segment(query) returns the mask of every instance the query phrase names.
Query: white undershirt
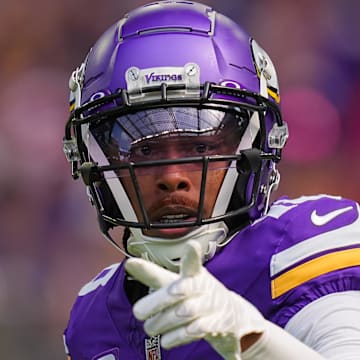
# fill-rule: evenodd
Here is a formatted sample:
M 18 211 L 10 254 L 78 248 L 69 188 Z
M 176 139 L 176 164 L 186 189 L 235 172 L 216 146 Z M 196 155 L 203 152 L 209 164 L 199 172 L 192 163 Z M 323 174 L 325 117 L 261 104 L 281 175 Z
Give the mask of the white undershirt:
M 326 295 L 310 303 L 292 317 L 285 327 L 285 330 L 315 350 L 327 359 L 346 360 L 353 360 L 360 359 L 360 291 L 348 291 Z

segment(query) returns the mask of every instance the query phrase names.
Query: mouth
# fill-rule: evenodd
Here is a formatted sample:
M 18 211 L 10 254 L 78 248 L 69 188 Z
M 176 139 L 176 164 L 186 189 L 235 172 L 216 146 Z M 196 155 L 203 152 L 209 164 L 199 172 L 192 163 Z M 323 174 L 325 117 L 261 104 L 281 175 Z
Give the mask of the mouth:
M 170 225 L 179 224 L 180 226 L 184 226 L 183 222 L 194 222 L 197 217 L 197 211 L 191 208 L 180 206 L 169 206 L 163 207 L 151 214 L 150 218 L 152 223 L 158 223 L 166 225 Z
M 147 235 L 160 237 L 167 238 L 175 238 L 180 237 L 185 235 L 194 229 L 195 225 L 187 225 L 186 223 L 194 224 L 197 218 L 197 212 L 193 209 L 188 208 L 181 206 L 167 206 L 162 208 L 151 214 L 150 220 L 152 224 L 159 224 L 165 227 L 161 228 L 153 229 L 149 230 L 145 230 Z
M 162 224 L 175 224 L 180 222 L 184 222 L 189 221 L 187 222 L 194 221 L 195 218 L 197 217 L 186 214 L 168 214 L 170 215 L 165 215 L 158 219 L 157 223 L 158 222 Z

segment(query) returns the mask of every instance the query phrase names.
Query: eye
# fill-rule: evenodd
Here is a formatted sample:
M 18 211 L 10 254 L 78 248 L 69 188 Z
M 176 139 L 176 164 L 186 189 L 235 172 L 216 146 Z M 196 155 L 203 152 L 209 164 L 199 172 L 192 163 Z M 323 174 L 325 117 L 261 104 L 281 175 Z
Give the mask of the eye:
M 205 144 L 197 144 L 195 147 L 196 152 L 199 153 L 205 153 L 209 150 L 209 146 Z
M 144 144 L 145 145 L 137 146 L 131 149 L 131 157 L 134 161 L 136 159 L 137 161 L 143 158 L 151 156 L 153 152 L 153 150 L 150 145 Z
M 151 149 L 149 145 L 144 145 L 139 149 L 141 153 L 141 154 L 146 156 L 150 155 L 152 150 Z

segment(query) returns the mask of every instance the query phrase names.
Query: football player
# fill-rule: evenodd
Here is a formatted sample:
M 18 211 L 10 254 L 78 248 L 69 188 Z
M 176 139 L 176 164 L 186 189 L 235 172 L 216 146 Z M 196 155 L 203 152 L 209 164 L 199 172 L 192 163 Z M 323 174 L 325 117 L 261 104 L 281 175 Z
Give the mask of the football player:
M 270 195 L 277 187 L 280 179 L 277 167 L 288 136 L 288 126 L 281 116 L 279 87 L 274 66 L 264 49 L 238 25 L 227 17 L 200 3 L 173 0 L 155 2 L 131 11 L 104 33 L 91 49 L 82 65 L 73 72 L 69 82 L 71 93 L 71 115 L 65 129 L 64 150 L 72 166 L 72 175 L 83 179 L 91 202 L 96 208 L 101 231 L 105 238 L 126 255 L 127 260 L 108 267 L 80 290 L 64 334 L 66 351 L 71 360 L 176 359 L 358 359 L 360 355 L 360 234 L 359 204 L 350 200 L 329 195 L 304 196 L 297 199 L 281 198 L 271 204 Z

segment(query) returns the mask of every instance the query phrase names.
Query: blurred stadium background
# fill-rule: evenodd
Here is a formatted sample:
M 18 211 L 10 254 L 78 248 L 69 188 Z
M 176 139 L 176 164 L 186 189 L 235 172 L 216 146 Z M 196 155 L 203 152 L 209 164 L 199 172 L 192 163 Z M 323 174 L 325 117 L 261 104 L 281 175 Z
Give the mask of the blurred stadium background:
M 14 360 L 64 360 L 62 333 L 67 321 L 70 308 L 80 287 L 108 264 L 119 261 L 122 257 L 99 235 L 93 209 L 89 205 L 82 183 L 71 180 L 69 167 L 62 152 L 63 127 L 68 115 L 68 79 L 72 70 L 81 63 L 91 45 L 105 29 L 132 8 L 146 3 L 146 1 L 108 0 L 104 1 L 84 0 L 47 1 L 43 0 L 0 0 L 0 196 L 0 358 Z M 356 0 L 220 0 L 205 0 L 207 4 L 239 21 L 270 54 L 278 70 L 284 116 L 289 125 L 291 135 L 281 164 L 282 180 L 278 195 L 287 194 L 291 196 L 319 193 L 339 194 L 360 200 L 360 164 L 358 160 L 360 152 L 360 42 L 360 2 Z

